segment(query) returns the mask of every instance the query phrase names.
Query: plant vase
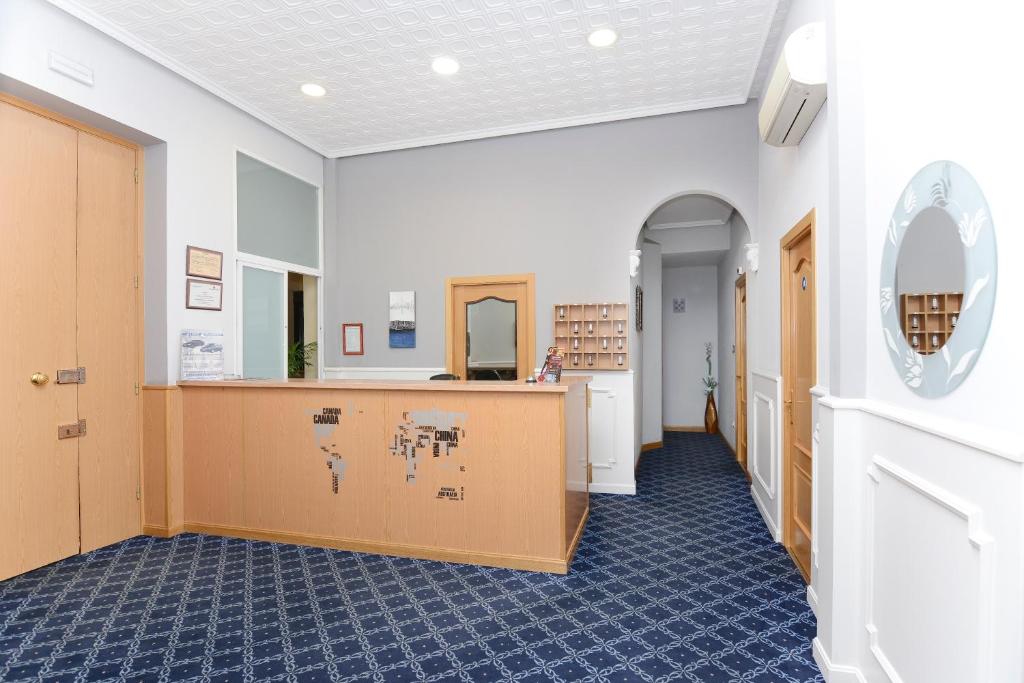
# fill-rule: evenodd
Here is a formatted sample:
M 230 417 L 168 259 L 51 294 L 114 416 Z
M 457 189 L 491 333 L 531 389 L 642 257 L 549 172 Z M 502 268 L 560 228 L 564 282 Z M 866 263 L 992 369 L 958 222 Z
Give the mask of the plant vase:
M 705 411 L 704 422 L 706 433 L 710 434 L 714 434 L 718 433 L 718 415 L 713 392 L 707 394 L 707 398 Z

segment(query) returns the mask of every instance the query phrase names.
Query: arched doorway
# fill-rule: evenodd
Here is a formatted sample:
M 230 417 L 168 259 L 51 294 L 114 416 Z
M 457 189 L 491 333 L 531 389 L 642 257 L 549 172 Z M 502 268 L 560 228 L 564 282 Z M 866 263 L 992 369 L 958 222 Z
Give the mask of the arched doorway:
M 746 247 L 751 241 L 751 232 L 743 216 L 731 202 L 711 192 L 683 192 L 666 200 L 648 215 L 637 234 L 636 247 L 641 252 L 641 267 L 632 285 L 643 290 L 643 329 L 639 331 L 637 349 L 639 424 L 642 449 L 656 448 L 662 444 L 664 431 L 703 431 L 706 400 L 706 376 L 718 384 L 710 391 L 717 405 L 719 430 L 743 467 L 745 463 L 746 425 L 745 413 L 746 363 L 736 352 L 751 352 L 752 343 L 738 343 L 737 332 L 746 332 L 751 302 L 745 295 L 743 311 L 736 305 L 737 278 L 747 272 Z M 711 344 L 710 373 L 708 367 L 707 344 Z M 737 325 L 737 314 L 744 316 Z

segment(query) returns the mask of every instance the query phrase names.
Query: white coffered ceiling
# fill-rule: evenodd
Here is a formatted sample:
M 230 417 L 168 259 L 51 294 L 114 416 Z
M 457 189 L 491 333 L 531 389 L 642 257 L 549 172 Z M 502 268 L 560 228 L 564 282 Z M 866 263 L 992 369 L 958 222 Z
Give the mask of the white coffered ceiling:
M 742 103 L 759 92 L 768 65 L 762 55 L 773 55 L 787 0 L 219 0 L 50 0 L 58 6 L 329 157 L 349 155 Z M 587 33 L 598 27 L 614 27 L 620 38 L 613 47 L 598 49 L 587 44 Z M 439 76 L 429 69 L 432 58 L 443 55 L 457 57 L 463 68 L 454 76 Z M 316 100 L 300 94 L 299 86 L 307 81 L 324 85 L 328 95 Z

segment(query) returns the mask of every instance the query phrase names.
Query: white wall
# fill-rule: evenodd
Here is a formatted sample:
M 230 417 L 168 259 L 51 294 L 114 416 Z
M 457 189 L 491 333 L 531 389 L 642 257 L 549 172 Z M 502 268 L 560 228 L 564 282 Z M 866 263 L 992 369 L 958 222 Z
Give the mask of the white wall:
M 1017 91 L 1008 87 L 1016 67 L 1005 55 L 1018 42 L 1024 11 L 1017 2 L 937 3 L 924 0 L 848 2 L 830 2 L 831 81 L 840 87 L 830 99 L 831 139 L 834 169 L 831 223 L 844 228 L 836 232 L 831 277 L 832 336 L 830 385 L 816 408 L 815 538 L 812 592 L 816 599 L 819 626 L 814 653 L 832 681 L 928 681 L 932 683 L 972 683 L 1024 680 L 1024 507 L 1024 428 L 1019 418 L 1021 372 L 1014 360 L 1024 328 L 1013 293 L 1024 291 L 1024 274 L 1015 262 L 1024 249 L 1024 234 L 1018 228 L 1019 180 L 1012 164 L 1024 155 Z M 878 307 L 879 269 L 886 225 L 906 182 L 924 165 L 937 159 L 952 159 L 973 174 L 986 195 L 999 248 L 998 291 L 992 328 L 972 374 L 950 396 L 928 400 L 904 387 L 885 350 Z
M 753 394 L 747 398 L 751 411 L 762 410 L 761 420 L 751 413 L 751 429 L 758 428 L 760 433 L 751 432 L 749 457 L 764 476 L 759 478 L 752 473 L 752 492 L 770 528 L 779 529 L 781 521 L 781 486 L 774 486 L 774 493 L 762 482 L 773 483 L 766 472 L 781 472 L 780 449 L 775 447 L 772 453 L 764 452 L 768 444 L 776 445 L 781 429 L 782 408 L 775 403 L 781 391 L 781 364 L 780 239 L 809 211 L 816 210 L 816 241 L 815 248 L 817 300 L 818 385 L 828 386 L 830 357 L 829 274 L 829 121 L 831 116 L 832 90 L 829 99 L 820 111 L 800 144 L 795 147 L 776 148 L 762 143 L 758 145 L 758 224 L 750 223 L 751 239 L 760 246 L 759 271 L 748 276 L 748 366 L 752 374 L 751 389 L 759 394 L 757 403 Z M 825 0 L 795 0 L 790 7 L 783 32 L 783 40 L 801 25 L 825 19 Z M 769 413 L 774 416 L 771 425 L 766 417 Z
M 671 197 L 688 192 L 706 192 L 726 198 L 748 216 L 756 215 L 756 105 L 723 108 L 346 158 L 328 161 L 329 197 L 325 229 L 326 276 L 325 299 L 325 362 L 329 365 L 428 367 L 444 364 L 444 278 L 473 274 L 536 272 L 538 366 L 552 336 L 552 306 L 559 302 L 632 301 L 628 270 L 628 251 L 634 248 L 638 230 L 651 212 Z M 407 288 L 417 292 L 417 348 L 387 348 L 387 291 Z M 366 355 L 340 356 L 340 322 L 364 322 Z
M 737 268 L 747 269 L 744 246 L 751 241 L 749 231 L 742 217 L 734 213 L 729 222 L 730 249 L 718 266 L 718 342 L 716 353 L 718 366 L 717 373 L 719 384 L 717 395 L 720 430 L 723 437 L 735 450 L 737 441 L 736 426 L 736 385 L 735 284 L 738 277 Z M 759 341 L 748 336 L 748 352 Z M 748 291 L 748 312 L 750 309 L 750 295 Z M 748 274 L 748 280 L 753 278 Z
M 661 310 L 662 286 L 662 258 L 660 244 L 649 240 L 643 240 L 642 249 L 643 329 L 639 335 L 642 348 L 642 372 L 641 437 L 644 445 L 663 441 L 663 344 Z
M 707 373 L 704 344 L 709 341 L 713 344 L 712 361 L 712 376 L 719 378 L 718 355 L 719 342 L 718 333 L 718 267 L 714 265 L 664 268 L 662 280 L 662 324 L 663 346 L 662 352 L 663 422 L 666 426 L 698 427 L 703 426 L 706 398 L 701 380 Z M 685 298 L 687 310 L 683 313 L 673 312 L 673 301 L 677 298 Z
M 225 361 L 229 373 L 234 366 L 234 159 L 236 146 L 317 185 L 323 185 L 323 159 L 319 155 L 42 0 L 6 0 L 0 4 L 0 87 L 31 96 L 33 88 L 63 99 L 63 103 L 46 97 L 45 105 L 73 115 L 81 115 L 80 107 L 143 133 L 134 138 L 147 145 L 161 141 L 167 146 L 146 157 L 167 168 L 146 178 L 147 184 L 166 181 L 165 206 L 166 236 L 161 249 L 160 239 L 146 235 L 147 265 L 145 276 L 147 309 L 146 344 L 146 382 L 159 384 L 176 381 L 178 368 L 177 339 L 182 327 L 225 330 Z M 223 312 L 184 309 L 184 256 L 187 243 L 225 252 Z M 48 51 L 53 50 L 93 69 L 95 84 L 89 87 L 47 69 Z M 159 217 L 147 206 L 146 223 Z M 164 307 L 153 297 L 159 295 L 167 303 Z

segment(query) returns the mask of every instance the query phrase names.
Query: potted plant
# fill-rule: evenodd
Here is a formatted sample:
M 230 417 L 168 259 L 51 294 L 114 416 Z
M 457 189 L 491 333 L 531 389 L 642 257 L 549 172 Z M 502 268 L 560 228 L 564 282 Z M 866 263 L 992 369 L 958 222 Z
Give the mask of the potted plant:
M 317 342 L 312 342 L 304 345 L 300 342 L 296 342 L 289 346 L 287 355 L 288 361 L 288 378 L 303 378 L 305 373 L 305 368 L 313 365 L 313 360 L 316 356 Z
M 714 434 L 718 432 L 718 421 L 717 410 L 714 397 L 714 391 L 718 384 L 717 380 L 712 375 L 712 345 L 710 341 L 705 344 L 705 358 L 707 366 L 707 371 L 706 376 L 701 379 L 706 397 L 705 422 L 705 429 L 708 434 Z

